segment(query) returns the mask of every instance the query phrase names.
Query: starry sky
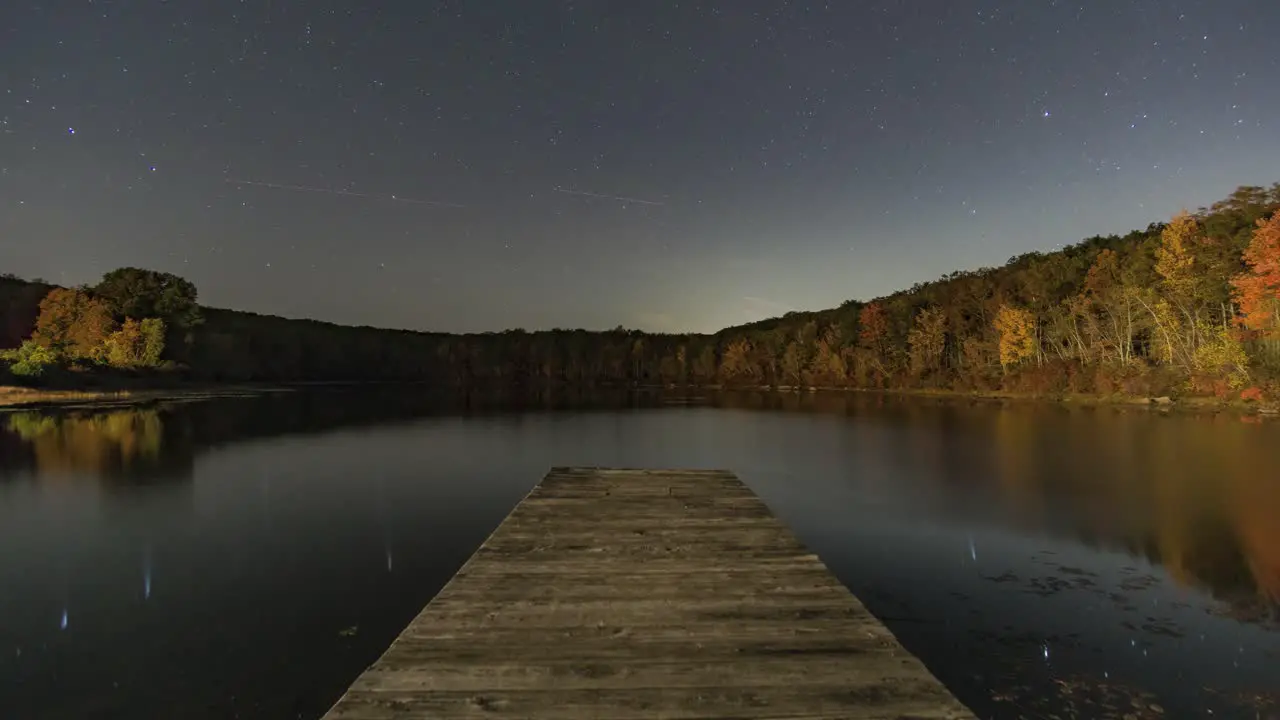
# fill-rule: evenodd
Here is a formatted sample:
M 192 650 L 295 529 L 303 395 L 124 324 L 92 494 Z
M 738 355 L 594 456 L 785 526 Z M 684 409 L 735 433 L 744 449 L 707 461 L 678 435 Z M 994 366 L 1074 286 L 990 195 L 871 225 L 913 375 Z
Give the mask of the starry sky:
M 452 331 L 624 326 L 656 331 L 699 331 L 881 295 L 955 270 L 1002 264 L 1011 256 L 1134 228 L 1220 199 L 1238 185 L 1280 181 L 1280 55 L 1275 40 L 1280 4 L 1269 0 L 888 0 L 661 2 L 622 0 L 238 0 L 5 0 L 0 5 L 0 271 L 78 285 L 122 264 L 175 272 L 198 284 L 204 304 L 346 323 Z

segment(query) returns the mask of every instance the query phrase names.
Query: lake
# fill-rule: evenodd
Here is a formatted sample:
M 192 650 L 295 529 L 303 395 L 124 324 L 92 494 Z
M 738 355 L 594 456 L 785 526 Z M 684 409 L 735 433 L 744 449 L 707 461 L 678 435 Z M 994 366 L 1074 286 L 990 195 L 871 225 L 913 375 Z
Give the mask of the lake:
M 960 699 L 984 717 L 1173 717 L 1280 718 L 1280 424 L 1230 415 L 1178 415 L 1131 408 L 1078 408 L 897 398 L 865 394 L 636 394 L 527 398 L 432 398 L 423 387 L 375 391 L 334 389 L 124 407 L 0 413 L 0 718 L 318 718 L 440 588 L 522 496 L 554 465 L 723 468 L 736 472 Z

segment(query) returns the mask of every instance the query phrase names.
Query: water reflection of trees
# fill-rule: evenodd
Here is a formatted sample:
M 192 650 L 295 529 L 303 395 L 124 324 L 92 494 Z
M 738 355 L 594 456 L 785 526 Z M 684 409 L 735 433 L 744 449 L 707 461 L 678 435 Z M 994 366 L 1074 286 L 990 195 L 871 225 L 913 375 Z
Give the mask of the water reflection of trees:
M 721 399 L 726 406 L 749 409 L 821 412 L 875 418 L 875 422 L 904 428 L 899 436 L 917 469 L 925 462 L 939 503 L 981 490 L 999 499 L 1004 521 L 1024 532 L 1067 536 L 1090 546 L 1125 552 L 1163 566 L 1177 582 L 1206 590 L 1227 605 L 1232 615 L 1250 621 L 1280 622 L 1280 471 L 1280 423 L 1251 424 L 1231 415 L 1161 416 L 1142 408 L 1072 408 L 1043 404 L 1001 404 L 846 393 L 797 394 L 780 397 L 736 392 Z M 932 430 L 936 436 L 916 447 Z
M 612 410 L 629 407 L 660 406 L 657 396 L 614 390 L 583 391 L 538 389 L 525 392 L 492 392 L 436 393 L 426 386 L 391 386 L 380 389 L 320 388 L 305 392 L 283 392 L 248 398 L 208 398 L 198 402 L 161 402 L 143 407 L 29 411 L 0 414 L 0 481 L 26 472 L 42 481 L 91 480 L 110 485 L 132 485 L 191 480 L 196 456 L 209 448 L 256 438 L 320 433 L 343 428 L 394 424 L 417 418 L 444 415 L 476 415 L 521 412 Z
M 1123 551 L 1163 565 L 1178 582 L 1205 588 L 1230 605 L 1234 614 L 1251 620 L 1280 618 L 1280 476 L 1276 471 L 1276 447 L 1280 447 L 1280 424 L 1248 425 L 1233 417 L 1152 417 L 1147 411 L 1105 408 L 1068 410 L 1048 405 L 1011 405 L 893 397 L 862 393 L 707 393 L 698 401 L 736 409 L 830 413 L 863 418 L 892 430 L 901 447 L 888 450 L 895 460 L 935 483 L 928 491 L 941 506 L 981 492 L 999 499 L 1005 521 L 1024 530 L 1071 537 L 1088 545 Z M 49 482 L 70 474 L 120 484 L 189 480 L 198 454 L 211 447 L 261 437 L 324 432 L 345 427 L 391 424 L 427 416 L 661 407 L 670 397 L 621 391 L 437 394 L 423 388 L 389 387 L 383 392 L 328 390 L 90 412 L 20 412 L 0 416 L 0 479 L 24 469 Z
M 1206 589 L 1230 606 L 1234 615 L 1251 620 L 1276 620 L 1280 603 L 1280 524 L 1280 477 L 1274 472 L 1280 427 L 1247 425 L 1230 416 L 1153 418 L 1133 411 L 1078 414 L 1052 427 L 1060 446 L 1076 447 L 1077 458 L 1063 463 L 1063 469 L 1022 480 L 1030 483 L 1052 479 L 1057 485 L 1040 489 L 1049 496 L 1066 499 L 1078 537 L 1093 536 L 1093 544 L 1122 549 L 1163 565 L 1178 582 Z
M 6 454 L 0 470 L 6 474 L 18 468 L 33 470 L 38 477 L 50 479 L 73 477 L 89 477 L 113 484 L 139 484 L 187 479 L 190 475 L 193 463 L 191 443 L 184 441 L 181 422 L 174 423 L 172 416 L 156 408 L 143 409 L 120 409 L 102 412 L 77 412 L 52 414 L 37 412 L 16 412 L 3 417 L 3 425 L 10 435 L 7 444 L 13 444 L 13 437 L 25 445 L 26 452 Z

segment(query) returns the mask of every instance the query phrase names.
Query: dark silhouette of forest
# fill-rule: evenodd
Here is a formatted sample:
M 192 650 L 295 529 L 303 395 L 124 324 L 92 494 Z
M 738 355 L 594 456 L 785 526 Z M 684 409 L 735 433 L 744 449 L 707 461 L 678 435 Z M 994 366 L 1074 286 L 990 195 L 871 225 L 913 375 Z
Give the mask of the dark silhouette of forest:
M 1192 394 L 1261 401 L 1280 397 L 1280 187 L 1242 187 L 1214 205 L 1124 235 L 1096 236 L 1052 253 L 1030 252 L 999 267 L 957 272 L 869 302 L 849 301 L 834 309 L 795 313 L 710 334 L 654 334 L 624 329 L 450 334 L 354 327 L 198 306 L 196 287 L 179 276 L 134 268 L 114 270 L 96 285 L 72 289 L 0 275 L 0 347 L 6 347 L 0 382 L 59 386 L 97 377 L 172 378 L 198 382 L 423 381 L 449 386 L 566 384 L 585 385 L 699 385 L 943 390 L 1061 395 L 1068 393 L 1142 396 Z

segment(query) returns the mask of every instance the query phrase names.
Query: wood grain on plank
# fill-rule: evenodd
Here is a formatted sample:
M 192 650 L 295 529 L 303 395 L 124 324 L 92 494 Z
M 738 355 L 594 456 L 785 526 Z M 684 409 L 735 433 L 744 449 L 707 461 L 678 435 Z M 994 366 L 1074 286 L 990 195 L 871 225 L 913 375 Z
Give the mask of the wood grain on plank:
M 732 474 L 724 471 L 555 468 L 527 496 L 385 652 L 334 705 L 324 720 L 383 720 L 417 718 L 855 718 L 928 718 L 967 720 L 974 718 L 768 509 L 763 502 Z

